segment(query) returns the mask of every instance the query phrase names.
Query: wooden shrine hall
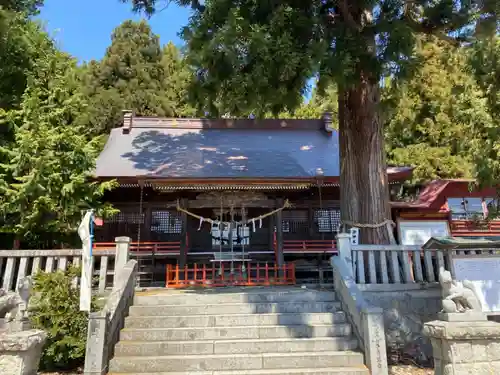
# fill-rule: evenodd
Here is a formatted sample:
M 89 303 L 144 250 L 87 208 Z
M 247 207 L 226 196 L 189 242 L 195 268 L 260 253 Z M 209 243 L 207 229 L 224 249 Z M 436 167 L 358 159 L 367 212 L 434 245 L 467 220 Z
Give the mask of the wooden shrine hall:
M 132 237 L 131 252 L 144 264 L 153 265 L 154 271 L 166 276 L 167 286 L 182 286 L 188 283 L 218 285 L 218 280 L 226 286 L 228 278 L 234 284 L 295 283 L 295 270 L 320 264 L 336 252 L 335 237 L 340 226 L 339 193 L 339 151 L 338 132 L 333 129 L 330 116 L 315 120 L 189 119 L 138 117 L 130 112 L 124 112 L 123 126 L 112 130 L 105 147 L 96 164 L 95 177 L 100 180 L 117 180 L 119 187 L 106 194 L 105 199 L 121 211 L 113 217 L 105 218 L 103 225 L 95 230 L 95 249 L 111 247 L 116 236 Z M 398 184 L 411 176 L 412 168 L 394 167 L 388 170 L 390 184 Z

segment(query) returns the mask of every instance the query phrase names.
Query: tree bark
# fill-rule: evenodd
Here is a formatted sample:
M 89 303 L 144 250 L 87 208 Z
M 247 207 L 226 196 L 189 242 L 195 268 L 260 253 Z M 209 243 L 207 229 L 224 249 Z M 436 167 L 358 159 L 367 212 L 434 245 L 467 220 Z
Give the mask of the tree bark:
M 380 244 L 389 243 L 389 236 L 386 225 L 375 228 L 363 228 L 362 224 L 377 225 L 390 218 L 389 193 L 384 144 L 383 126 L 379 116 L 380 90 L 376 79 L 361 70 L 358 81 L 353 85 L 339 89 L 339 117 L 341 170 L 340 177 L 341 213 L 342 221 L 352 228 L 353 223 L 361 224 L 360 233 L 361 244 Z

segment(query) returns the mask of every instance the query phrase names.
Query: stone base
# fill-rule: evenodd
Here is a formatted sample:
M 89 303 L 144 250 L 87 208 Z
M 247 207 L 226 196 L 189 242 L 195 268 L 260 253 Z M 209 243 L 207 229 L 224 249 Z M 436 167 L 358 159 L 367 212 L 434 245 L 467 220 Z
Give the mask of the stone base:
M 0 374 L 5 375 L 36 375 L 37 373 L 42 350 L 47 336 L 45 332 L 40 330 L 30 330 L 25 332 L 7 333 L 0 335 Z
M 434 360 L 435 364 L 435 375 L 483 375 L 500 374 L 500 324 L 488 321 L 465 322 L 441 321 L 433 321 L 424 324 L 424 334 L 430 338 L 433 349 Z
M 466 312 L 462 313 L 438 313 L 438 319 L 442 321 L 451 322 L 468 322 L 487 321 L 487 315 L 482 312 Z

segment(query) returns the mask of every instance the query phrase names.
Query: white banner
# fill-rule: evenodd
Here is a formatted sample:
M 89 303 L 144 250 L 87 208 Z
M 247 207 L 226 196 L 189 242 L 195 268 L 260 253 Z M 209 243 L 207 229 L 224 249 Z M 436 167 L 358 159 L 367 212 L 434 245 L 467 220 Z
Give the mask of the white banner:
M 86 211 L 86 213 L 78 229 L 78 233 L 82 242 L 82 263 L 80 287 L 80 311 L 86 311 L 90 313 L 91 305 L 93 265 L 92 256 L 92 236 L 90 231 L 90 227 L 92 219 L 92 210 Z

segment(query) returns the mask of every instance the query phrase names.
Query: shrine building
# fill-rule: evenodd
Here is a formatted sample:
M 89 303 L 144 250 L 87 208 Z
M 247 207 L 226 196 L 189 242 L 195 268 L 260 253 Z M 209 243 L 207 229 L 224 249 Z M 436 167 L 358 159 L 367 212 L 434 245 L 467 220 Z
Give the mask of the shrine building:
M 339 138 L 337 130 L 333 129 L 330 116 L 314 120 L 248 119 L 178 119 L 134 116 L 132 112 L 124 112 L 123 126 L 112 130 L 105 146 L 96 163 L 95 178 L 99 180 L 116 180 L 120 186 L 105 195 L 105 199 L 121 211 L 113 217 L 105 218 L 102 226 L 96 228 L 94 248 L 114 247 L 114 237 L 127 236 L 132 237 L 131 251 L 138 259 L 151 278 L 158 278 L 167 269 L 174 273 L 196 267 L 196 272 L 212 272 L 215 267 L 220 278 L 228 272 L 241 278 L 250 276 L 248 270 L 255 267 L 284 271 L 287 284 L 292 282 L 290 273 L 320 267 L 336 252 L 335 238 L 340 226 L 339 183 Z M 389 167 L 388 172 L 390 185 L 396 186 L 411 176 L 412 167 Z M 278 276 L 268 276 L 266 282 L 272 279 L 279 284 Z M 177 278 L 173 283 L 183 283 Z

